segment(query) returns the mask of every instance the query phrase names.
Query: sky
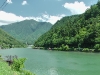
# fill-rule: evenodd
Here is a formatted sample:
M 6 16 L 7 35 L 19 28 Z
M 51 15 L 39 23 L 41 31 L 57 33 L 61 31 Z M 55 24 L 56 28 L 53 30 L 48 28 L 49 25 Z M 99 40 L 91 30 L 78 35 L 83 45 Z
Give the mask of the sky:
M 96 4 L 98 0 L 0 0 L 0 25 L 5 25 L 16 22 L 20 22 L 20 21 L 33 19 L 37 21 L 44 22 L 51 22 L 49 23 L 54 24 L 58 21 L 56 20 L 60 20 L 62 17 L 67 16 L 78 14 L 81 14 L 85 12 L 87 8 L 88 9 L 89 9 L 91 5 Z

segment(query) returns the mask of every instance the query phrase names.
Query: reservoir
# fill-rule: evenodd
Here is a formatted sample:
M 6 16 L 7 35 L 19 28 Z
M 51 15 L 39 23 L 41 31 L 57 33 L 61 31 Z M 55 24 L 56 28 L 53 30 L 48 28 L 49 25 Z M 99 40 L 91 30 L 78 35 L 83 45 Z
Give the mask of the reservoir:
M 20 58 L 26 58 L 27 60 L 25 62 L 25 69 L 29 70 L 37 75 L 99 75 L 100 73 L 100 53 L 92 53 L 76 52 L 67 52 L 59 51 L 43 50 L 36 49 L 26 48 L 13 48 L 15 49 L 10 49 L 0 50 L 0 56 L 1 54 L 3 58 L 8 55 L 13 55 L 11 56 L 17 55 L 19 59 Z

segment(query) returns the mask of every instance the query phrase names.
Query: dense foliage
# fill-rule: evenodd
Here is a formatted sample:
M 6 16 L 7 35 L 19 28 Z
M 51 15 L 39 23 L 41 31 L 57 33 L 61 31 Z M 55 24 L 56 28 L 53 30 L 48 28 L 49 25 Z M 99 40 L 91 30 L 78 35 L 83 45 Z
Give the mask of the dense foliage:
M 33 44 L 35 40 L 37 40 L 38 37 L 42 35 L 42 34 L 46 32 L 50 29 L 52 25 L 50 23 L 44 22 L 38 22 L 34 20 L 26 20 L 24 21 L 23 21 L 15 23 L 8 25 L 1 26 L 1 28 L 7 32 L 12 36 L 18 40 L 24 43 Z
M 24 63 L 26 59 L 27 58 L 18 58 L 20 59 L 15 59 L 13 60 L 13 64 L 11 65 L 11 69 L 15 71 L 17 71 L 21 73 L 21 75 L 33 75 L 30 71 L 26 70 L 24 70 Z M 35 75 L 35 74 L 34 73 L 34 75 Z
M 80 51 L 82 47 L 83 49 L 84 47 L 83 51 L 88 51 L 90 49 L 95 49 L 95 51 L 99 51 L 100 49 L 100 1 L 98 1 L 97 4 L 91 6 L 89 10 L 88 8 L 85 13 L 78 15 L 74 15 L 65 17 L 55 23 L 49 31 L 43 35 L 36 41 L 34 45 L 37 47 L 54 48 L 54 49 L 56 48 L 62 50 L 69 50 L 67 49 L 65 48 L 74 48 L 72 49 L 68 49 L 71 50 L 75 50 L 77 48 L 81 48 L 79 49 Z
M 0 48 L 9 48 L 20 47 L 24 47 L 26 45 L 24 45 L 9 35 L 1 29 L 0 30 Z
M 19 71 L 23 69 L 24 67 L 24 63 L 26 59 L 24 58 L 21 58 L 17 59 L 13 59 L 13 64 L 11 66 L 12 69 L 16 71 Z

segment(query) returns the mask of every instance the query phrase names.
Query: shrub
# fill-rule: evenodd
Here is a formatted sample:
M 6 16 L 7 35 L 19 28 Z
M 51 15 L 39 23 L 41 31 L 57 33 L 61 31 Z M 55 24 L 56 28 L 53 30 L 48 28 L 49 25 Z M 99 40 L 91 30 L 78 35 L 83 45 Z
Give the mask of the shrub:
M 89 48 L 85 48 L 81 51 L 85 52 L 89 52 Z
M 100 44 L 95 44 L 94 48 L 96 52 L 97 51 L 100 51 Z
M 74 48 L 74 51 L 78 51 L 78 49 L 76 48 Z
M 55 47 L 54 49 L 53 47 L 53 50 L 57 50 L 59 49 Z
M 69 50 L 69 46 L 67 45 L 62 44 L 61 48 L 60 49 L 64 51 L 68 51 Z
M 69 46 L 67 44 L 65 47 L 66 52 L 67 51 L 69 50 Z
M 96 44 L 94 47 L 94 49 L 99 49 L 100 48 L 100 44 Z
M 19 71 L 21 71 L 24 67 L 24 63 L 26 59 L 27 58 L 20 58 L 18 59 L 13 59 L 13 64 L 11 66 L 12 70 Z

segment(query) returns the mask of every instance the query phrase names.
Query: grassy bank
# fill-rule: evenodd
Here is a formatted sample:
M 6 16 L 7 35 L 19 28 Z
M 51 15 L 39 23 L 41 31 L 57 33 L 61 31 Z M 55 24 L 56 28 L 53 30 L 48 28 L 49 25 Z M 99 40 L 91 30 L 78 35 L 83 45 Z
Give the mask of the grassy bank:
M 8 64 L 1 59 L 0 60 L 0 75 L 20 75 L 20 72 L 14 71 L 12 71 L 10 66 L 8 66 Z
M 30 71 L 27 70 L 24 70 L 22 69 L 23 67 L 21 66 L 22 64 L 19 64 L 19 59 L 16 62 L 14 61 L 14 63 L 10 67 L 7 62 L 4 61 L 0 56 L 0 75 L 36 75 L 31 73 Z M 21 62 L 21 61 L 20 62 Z M 19 64 L 19 65 L 18 64 Z M 20 67 L 19 66 L 20 66 Z M 19 68 L 18 67 L 19 67 Z

